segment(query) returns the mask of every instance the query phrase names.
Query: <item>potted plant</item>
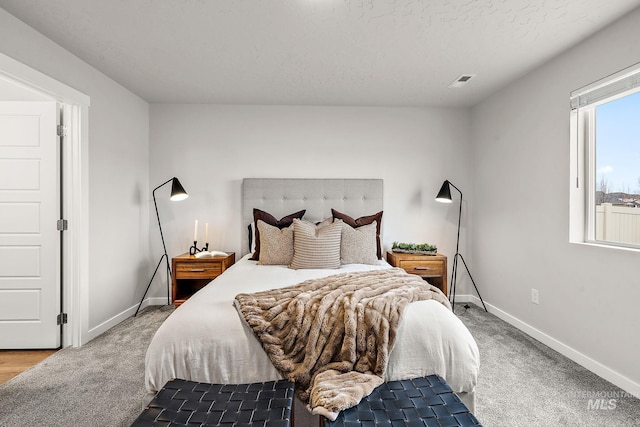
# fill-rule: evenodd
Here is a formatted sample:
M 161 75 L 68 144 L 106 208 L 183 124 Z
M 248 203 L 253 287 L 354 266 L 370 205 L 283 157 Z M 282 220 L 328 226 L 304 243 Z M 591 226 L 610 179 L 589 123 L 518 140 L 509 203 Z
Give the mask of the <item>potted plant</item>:
M 437 255 L 437 247 L 428 243 L 418 244 L 413 243 L 393 242 L 392 251 L 398 253 L 420 254 L 429 255 Z

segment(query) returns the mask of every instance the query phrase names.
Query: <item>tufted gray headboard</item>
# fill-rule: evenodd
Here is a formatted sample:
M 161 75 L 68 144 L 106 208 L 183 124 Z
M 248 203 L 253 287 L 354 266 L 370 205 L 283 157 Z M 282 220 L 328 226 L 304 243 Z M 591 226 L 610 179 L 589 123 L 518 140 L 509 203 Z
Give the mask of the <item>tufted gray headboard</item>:
M 242 242 L 241 251 L 243 256 L 249 252 L 249 245 L 247 228 L 253 221 L 253 209 L 257 208 L 266 211 L 278 219 L 293 212 L 306 209 L 304 220 L 317 221 L 330 217 L 332 208 L 351 216 L 355 218 L 376 213 L 383 210 L 383 181 L 379 179 L 300 179 L 244 178 L 242 184 Z

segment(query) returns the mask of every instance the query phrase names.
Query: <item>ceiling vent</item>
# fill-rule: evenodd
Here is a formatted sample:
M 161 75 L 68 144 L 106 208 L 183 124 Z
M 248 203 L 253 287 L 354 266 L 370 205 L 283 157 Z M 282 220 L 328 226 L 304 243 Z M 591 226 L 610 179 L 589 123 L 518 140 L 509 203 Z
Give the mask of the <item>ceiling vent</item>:
M 447 87 L 452 88 L 459 88 L 463 86 L 469 82 L 469 81 L 477 75 L 474 74 L 464 74 L 460 76 L 455 80 Z

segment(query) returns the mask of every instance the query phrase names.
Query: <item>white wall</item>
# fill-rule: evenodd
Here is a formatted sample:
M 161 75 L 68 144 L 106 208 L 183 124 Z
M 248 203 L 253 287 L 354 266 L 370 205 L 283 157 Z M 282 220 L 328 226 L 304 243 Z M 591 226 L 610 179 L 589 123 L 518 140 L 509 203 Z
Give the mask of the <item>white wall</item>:
M 148 104 L 115 82 L 0 8 L 0 52 L 5 54 L 89 96 L 91 100 L 89 111 L 89 142 L 86 148 L 89 152 L 88 176 L 89 194 L 89 265 L 82 268 L 88 268 L 88 305 L 85 309 L 83 324 L 83 341 L 89 339 L 122 319 L 126 311 L 135 306 L 142 294 L 149 271 L 148 252 L 148 172 Z
M 181 180 L 190 197 L 182 202 L 169 202 L 169 184 L 156 193 L 168 250 L 170 257 L 186 252 L 192 243 L 194 219 L 201 223 L 200 236 L 204 234 L 204 223 L 209 222 L 211 248 L 238 252 L 245 233 L 240 226 L 241 182 L 243 177 L 384 178 L 383 244 L 389 248 L 393 240 L 437 243 L 441 252 L 453 256 L 457 223 L 457 206 L 435 203 L 434 198 L 445 177 L 471 192 L 469 165 L 469 110 L 437 109 L 330 107 L 176 105 L 152 104 L 150 108 L 150 188 L 155 187 L 175 175 Z M 161 250 L 155 217 L 152 211 L 152 250 L 158 258 Z M 163 295 L 164 284 L 155 283 L 153 295 Z
M 638 361 L 640 320 L 637 305 L 640 300 L 640 253 L 574 244 L 569 243 L 569 185 L 576 180 L 569 176 L 569 92 L 640 61 L 640 46 L 636 37 L 640 26 L 640 9 L 636 11 L 495 94 L 472 110 L 472 123 L 475 194 L 473 225 L 474 278 L 488 285 L 483 296 L 501 314 L 512 321 L 520 321 L 541 339 L 630 391 L 640 394 L 640 365 Z M 530 288 L 539 289 L 540 305 L 530 303 Z

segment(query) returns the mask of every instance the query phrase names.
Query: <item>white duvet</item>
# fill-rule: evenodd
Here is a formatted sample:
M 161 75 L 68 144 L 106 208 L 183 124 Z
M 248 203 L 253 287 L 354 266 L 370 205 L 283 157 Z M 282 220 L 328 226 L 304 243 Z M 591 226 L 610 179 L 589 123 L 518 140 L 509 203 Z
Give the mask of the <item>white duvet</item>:
M 234 296 L 241 292 L 248 293 L 298 284 L 305 280 L 345 272 L 387 268 L 391 267 L 383 261 L 377 266 L 355 264 L 344 266 L 336 270 L 292 270 L 284 266 L 259 266 L 246 256 L 175 310 L 157 331 L 147 351 L 145 375 L 146 388 L 151 392 L 158 391 L 169 379 L 178 378 L 201 382 L 238 384 L 269 381 L 282 378 L 247 325 L 240 317 L 233 304 Z M 455 315 L 440 303 L 431 300 L 409 303 L 403 314 L 394 348 L 391 353 L 385 380 L 394 380 L 434 374 L 443 376 L 455 392 L 473 394 L 477 379 L 479 364 L 478 348 L 469 331 Z

